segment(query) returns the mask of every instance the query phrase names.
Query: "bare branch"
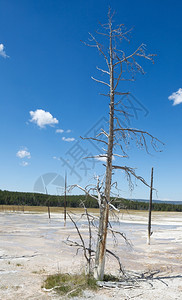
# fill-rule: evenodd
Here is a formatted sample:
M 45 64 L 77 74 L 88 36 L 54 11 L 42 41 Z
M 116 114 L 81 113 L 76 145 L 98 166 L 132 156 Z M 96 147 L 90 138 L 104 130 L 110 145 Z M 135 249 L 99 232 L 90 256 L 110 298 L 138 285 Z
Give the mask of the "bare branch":
M 134 56 L 134 54 L 135 56 L 138 51 L 139 51 L 143 44 L 141 44 L 132 54 L 128 56 L 123 58 L 121 61 L 121 59 L 117 59 L 119 60 L 114 64 L 114 67 L 118 65 L 118 64 L 122 64 L 123 62 L 128 60 Z
M 110 72 L 109 72 L 98 67 L 96 67 L 97 69 L 98 70 L 109 75 L 110 75 Z
M 106 252 L 111 255 L 115 257 L 118 262 L 120 270 L 120 272 L 122 272 L 124 276 L 124 271 L 124 270 L 120 261 L 120 259 L 116 254 L 111 251 L 107 249 L 106 248 Z M 70 246 L 74 246 L 78 247 L 83 248 L 83 245 L 71 240 L 68 238 L 67 239 L 67 243 L 68 241 Z M 85 247 L 86 250 L 92 252 L 90 253 L 94 253 L 97 252 L 93 249 L 90 249 L 87 247 Z
M 96 138 L 90 137 L 89 138 L 83 137 L 79 137 L 84 140 L 90 140 L 88 139 L 95 140 L 96 141 L 105 143 L 107 145 L 109 144 L 107 142 Z
M 78 227 L 76 223 L 72 218 L 70 215 L 70 214 L 67 213 L 70 219 L 74 225 L 76 229 L 82 243 L 83 251 L 84 249 L 84 255 L 88 263 L 89 263 L 89 258 L 87 257 L 86 248 L 84 241 Z
M 76 187 L 82 190 L 83 191 L 89 196 L 98 201 L 98 198 L 88 192 L 87 190 L 76 184 L 74 185 L 72 185 L 69 190 L 69 191 Z
M 109 205 L 110 207 L 118 212 L 120 212 L 120 210 L 116 208 L 113 204 L 109 203 Z
M 110 87 L 110 84 L 107 83 L 103 81 L 96 79 L 95 78 L 91 76 L 91 78 L 95 81 L 99 83 L 101 83 L 109 87 Z
M 123 92 L 116 92 L 115 90 L 115 95 L 129 95 L 130 93 L 131 92 L 127 92 L 121 93 Z M 117 105 L 116 103 L 115 105 Z
M 128 158 L 129 156 L 123 148 L 123 146 L 119 143 L 114 143 L 114 146 L 119 146 L 121 150 L 124 155 L 124 156 Z
M 85 210 L 85 212 L 87 219 L 89 231 L 89 245 L 88 249 L 89 247 L 88 253 L 89 257 L 88 258 L 88 265 L 89 271 L 88 269 L 88 274 L 91 274 L 91 256 L 92 250 L 91 252 L 92 242 L 92 238 L 91 223 L 90 218 L 86 207 L 85 206 L 83 202 L 82 203 L 82 204 Z
M 128 175 L 132 174 L 130 175 L 132 175 L 143 183 L 148 187 L 150 187 L 150 185 L 148 185 L 146 181 L 145 181 L 143 177 L 136 175 L 134 169 L 129 167 L 124 166 L 123 168 L 123 166 L 119 166 L 113 165 L 112 168 L 115 169 L 119 169 L 124 170 L 127 174 Z
M 120 273 L 121 271 L 124 276 L 124 273 L 125 275 L 124 270 L 120 261 L 120 259 L 116 254 L 111 251 L 107 249 L 106 248 L 106 252 L 115 257 L 118 262 L 120 269 Z
M 132 247 L 132 244 L 131 243 L 127 238 L 125 234 L 120 232 L 121 231 L 117 231 L 112 228 L 109 227 L 108 230 L 112 232 L 121 236 L 125 241 L 128 246 Z
M 98 94 L 106 97 L 109 97 L 111 95 L 107 94 L 100 93 Z
M 143 57 L 147 59 L 152 61 L 153 63 L 153 56 L 156 56 L 153 54 L 148 54 L 148 56 L 145 52 L 145 45 L 142 43 L 132 54 L 128 56 L 123 58 L 124 59 L 118 59 L 118 61 L 113 65 L 114 67 L 118 65 L 118 64 L 122 64 L 124 62 L 128 62 L 129 59 L 134 57 L 135 55 L 138 56 Z
M 109 62 L 107 57 L 102 49 L 102 47 L 91 33 L 89 33 L 89 34 L 94 42 L 95 42 L 96 46 L 99 51 L 104 57 L 106 62 L 109 69 L 110 70 Z
M 109 37 L 111 36 L 108 34 L 106 34 L 102 32 L 96 31 L 97 34 Z
M 116 156 L 122 158 L 128 158 L 128 156 L 127 155 L 123 155 L 115 154 L 113 152 L 113 156 Z
M 145 134 L 149 136 L 154 139 L 156 139 L 156 140 L 164 145 L 164 143 L 157 138 L 150 134 L 149 132 L 137 129 L 131 128 L 123 128 L 119 129 L 115 129 L 115 131 L 122 131 L 120 130 L 125 131 L 127 131 L 132 132 Z
M 79 248 L 83 248 L 83 245 L 78 243 L 78 242 L 70 240 L 69 237 L 67 237 L 66 242 L 63 243 L 67 243 L 68 241 L 69 245 L 70 246 L 74 246 Z M 95 250 L 91 249 L 88 248 L 88 247 L 84 248 L 88 251 L 88 250 L 92 252 L 93 253 L 95 253 Z
M 118 128 L 114 129 L 114 132 L 126 132 L 133 133 L 137 138 L 137 134 L 141 134 L 141 137 L 139 140 L 140 145 L 141 145 L 142 147 L 144 142 L 145 149 L 149 154 L 147 144 L 145 137 L 145 135 L 150 137 L 151 139 L 151 144 L 155 151 L 157 151 L 161 152 L 163 150 L 158 150 L 157 148 L 157 144 L 156 146 L 155 141 L 163 145 L 165 145 L 162 141 L 155 137 L 151 134 L 149 132 L 137 129 L 131 128 L 125 128 L 121 127 L 122 126 L 118 123 L 118 124 L 120 127 L 120 128 Z M 142 143 L 141 139 L 143 140 L 143 143 Z
M 106 130 L 105 132 L 102 128 L 101 131 L 96 137 L 98 137 L 103 134 L 108 138 L 109 136 L 107 132 L 106 134 Z

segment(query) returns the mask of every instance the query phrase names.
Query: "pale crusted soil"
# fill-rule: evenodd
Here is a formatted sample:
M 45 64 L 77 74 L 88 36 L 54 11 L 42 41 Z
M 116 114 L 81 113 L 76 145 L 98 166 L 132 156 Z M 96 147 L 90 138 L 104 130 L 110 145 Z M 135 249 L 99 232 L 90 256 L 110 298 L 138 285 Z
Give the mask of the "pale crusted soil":
M 46 276 L 58 272 L 82 272 L 84 269 L 84 260 L 80 251 L 76 256 L 76 249 L 72 247 L 68 247 L 64 242 L 69 234 L 71 239 L 78 239 L 75 230 L 70 222 L 64 227 L 62 220 L 63 215 L 53 214 L 50 222 L 45 214 L 35 214 L 9 213 L 1 212 L 0 218 L 0 299 L 4 300 L 23 299 L 63 299 L 52 292 L 45 292 L 41 287 Z M 137 282 L 134 288 L 121 288 L 101 289 L 96 293 L 86 291 L 81 299 L 142 299 L 163 299 L 167 300 L 182 299 L 182 214 L 168 213 L 155 213 L 153 217 L 153 233 L 150 247 L 146 243 L 146 232 L 147 226 L 141 225 L 147 223 L 147 217 L 146 213 L 135 213 L 128 215 L 124 215 L 121 219 L 121 224 L 115 223 L 116 227 L 126 234 L 132 243 L 133 247 L 126 246 L 123 240 L 118 239 L 118 245 L 113 247 L 112 237 L 108 237 L 108 248 L 114 250 L 119 255 L 124 267 L 126 271 L 134 271 L 140 273 L 147 271 L 151 272 L 158 270 L 159 272 L 152 279 Z M 117 274 L 118 267 L 117 263 L 111 257 L 107 257 L 106 272 L 110 273 Z M 87 229 L 83 223 L 81 229 L 83 236 L 87 237 Z

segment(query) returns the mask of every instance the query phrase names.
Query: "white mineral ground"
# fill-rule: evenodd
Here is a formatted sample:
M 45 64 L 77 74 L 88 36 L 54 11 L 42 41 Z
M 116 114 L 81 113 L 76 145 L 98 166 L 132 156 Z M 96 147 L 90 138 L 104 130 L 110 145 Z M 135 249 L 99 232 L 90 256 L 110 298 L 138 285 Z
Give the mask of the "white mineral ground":
M 0 213 L 0 300 L 27 299 L 66 299 L 58 296 L 54 292 L 46 291 L 41 288 L 43 282 L 47 275 L 60 272 L 75 273 L 83 272 L 85 263 L 81 250 L 76 256 L 76 248 L 67 246 L 64 242 L 69 235 L 72 240 L 79 240 L 73 225 L 68 219 L 64 227 L 62 213 L 52 213 L 50 221 L 46 213 L 10 212 L 5 211 Z M 86 291 L 83 297 L 74 299 L 144 299 L 163 299 L 167 300 L 182 299 L 182 213 L 172 212 L 154 212 L 152 219 L 152 228 L 151 245 L 147 245 L 147 212 L 135 211 L 123 212 L 119 215 L 120 222 L 115 222 L 114 227 L 125 233 L 132 244 L 132 247 L 127 246 L 122 238 L 118 236 L 118 244 L 114 246 L 112 236 L 108 235 L 108 249 L 115 251 L 120 258 L 126 272 L 137 272 L 138 275 L 147 272 L 159 271 L 154 277 L 148 280 L 140 281 L 133 288 L 129 287 L 121 288 L 102 288 L 95 292 Z M 108 255 L 106 263 L 106 273 L 118 274 L 118 266 L 116 261 Z M 81 231 L 84 237 L 88 238 L 88 230 L 83 219 L 79 223 L 81 226 Z M 80 215 L 79 210 L 71 210 L 76 214 L 72 216 L 77 220 Z M 96 209 L 93 214 L 97 214 Z

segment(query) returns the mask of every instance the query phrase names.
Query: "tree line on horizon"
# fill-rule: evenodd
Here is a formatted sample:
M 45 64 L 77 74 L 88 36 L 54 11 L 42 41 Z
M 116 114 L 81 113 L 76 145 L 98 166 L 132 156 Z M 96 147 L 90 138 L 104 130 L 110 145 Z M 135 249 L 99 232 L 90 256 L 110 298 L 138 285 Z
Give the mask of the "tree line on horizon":
M 59 196 L 55 195 L 47 195 L 39 193 L 19 192 L 8 191 L 4 191 L 0 190 L 0 205 L 12 205 L 35 206 L 45 206 L 60 207 L 64 207 L 64 195 Z M 98 202 L 94 199 L 89 196 L 81 195 L 67 195 L 66 199 L 67 207 L 72 207 L 76 208 L 80 207 L 80 203 L 83 202 L 87 208 L 98 208 Z M 115 201 L 111 202 L 119 209 L 140 210 L 148 210 L 149 206 L 148 202 L 144 202 L 124 199 L 125 198 L 120 198 Z M 152 203 L 152 211 L 171 211 L 182 212 L 182 205 L 178 204 L 164 203 Z

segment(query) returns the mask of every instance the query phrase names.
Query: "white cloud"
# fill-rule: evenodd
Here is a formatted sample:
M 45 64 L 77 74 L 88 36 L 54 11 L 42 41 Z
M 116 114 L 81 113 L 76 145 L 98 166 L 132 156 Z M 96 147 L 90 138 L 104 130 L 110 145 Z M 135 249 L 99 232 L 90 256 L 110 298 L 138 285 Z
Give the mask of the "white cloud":
M 67 142 L 71 142 L 75 141 L 75 138 L 70 138 L 62 137 L 62 140 Z
M 30 121 L 36 123 L 40 128 L 44 128 L 47 125 L 53 126 L 54 124 L 58 124 L 59 122 L 55 117 L 54 119 L 50 112 L 47 112 L 41 109 L 37 109 L 36 111 L 30 111 L 30 116 L 32 117 Z
M 101 154 L 102 155 L 95 156 L 94 159 L 97 159 L 95 160 L 106 162 L 107 158 L 107 157 Z M 115 160 L 115 158 L 113 155 L 112 160 Z
M 173 100 L 173 102 L 174 100 L 173 105 L 177 105 L 181 103 L 182 103 L 182 88 L 178 88 L 180 89 L 176 92 L 172 93 L 173 94 L 168 97 L 169 100 Z
M 0 44 L 0 56 L 4 57 L 5 58 L 9 57 L 6 53 L 4 49 L 4 45 L 2 44 Z
M 69 129 L 65 132 L 67 133 L 71 133 L 71 130 Z
M 53 159 L 58 160 L 59 160 L 61 159 L 55 156 L 53 156 Z
M 57 128 L 56 133 L 63 133 L 65 131 L 62 129 L 58 129 Z
M 30 159 L 31 157 L 31 155 L 29 151 L 28 152 L 26 148 L 25 148 L 21 150 L 19 150 L 16 154 L 16 156 L 21 159 L 26 158 Z
M 20 165 L 24 167 L 28 166 L 30 164 L 28 162 L 24 161 L 22 161 Z

